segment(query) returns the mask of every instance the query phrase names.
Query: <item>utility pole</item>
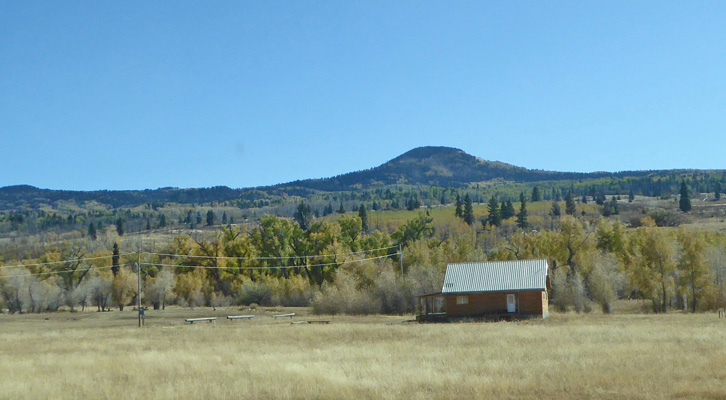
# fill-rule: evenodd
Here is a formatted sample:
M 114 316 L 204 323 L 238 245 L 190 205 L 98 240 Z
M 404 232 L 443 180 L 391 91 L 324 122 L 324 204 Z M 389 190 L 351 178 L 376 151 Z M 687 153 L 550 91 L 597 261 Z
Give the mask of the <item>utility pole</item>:
M 137 299 L 138 321 L 138 326 L 142 328 L 142 314 L 143 312 L 141 308 L 141 285 L 140 262 L 140 250 L 137 253 L 137 261 L 136 265 L 137 269 Z
M 404 273 L 403 270 L 403 257 L 402 246 L 399 242 L 398 248 L 399 254 L 400 268 L 402 278 Z

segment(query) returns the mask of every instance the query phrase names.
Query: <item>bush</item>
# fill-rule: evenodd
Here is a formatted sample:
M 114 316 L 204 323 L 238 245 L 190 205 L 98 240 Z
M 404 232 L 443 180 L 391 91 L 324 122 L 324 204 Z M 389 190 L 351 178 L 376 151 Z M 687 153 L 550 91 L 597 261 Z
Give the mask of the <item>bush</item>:
M 256 281 L 258 282 L 247 282 L 241 287 L 237 295 L 237 303 L 240 305 L 249 305 L 253 303 L 264 306 L 272 306 L 272 297 L 273 293 L 271 288 L 264 282 Z
M 358 289 L 354 278 L 348 271 L 341 271 L 337 273 L 334 284 L 324 283 L 320 292 L 316 293 L 311 303 L 314 314 L 328 314 L 333 315 L 338 314 L 361 315 L 380 313 L 382 308 L 380 301 L 374 298 L 371 294 L 366 291 Z
M 577 312 L 590 312 L 591 308 L 590 301 L 587 296 L 585 285 L 582 278 L 579 273 L 570 274 L 568 266 L 558 267 L 554 273 L 552 302 L 554 306 L 558 311 L 565 312 L 571 307 Z

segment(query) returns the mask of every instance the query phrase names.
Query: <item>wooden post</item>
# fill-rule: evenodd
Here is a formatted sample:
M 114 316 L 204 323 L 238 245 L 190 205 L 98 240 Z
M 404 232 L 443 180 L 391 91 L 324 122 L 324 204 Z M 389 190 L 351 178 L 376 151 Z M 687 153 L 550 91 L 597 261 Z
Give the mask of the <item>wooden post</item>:
M 138 326 L 142 328 L 142 322 L 141 297 L 141 290 L 140 259 L 140 251 L 137 251 L 137 265 L 136 263 L 137 269 L 137 300 L 138 322 Z
M 403 267 L 403 258 L 402 245 L 399 243 L 398 247 L 399 253 L 400 268 L 401 276 L 405 275 L 404 274 Z

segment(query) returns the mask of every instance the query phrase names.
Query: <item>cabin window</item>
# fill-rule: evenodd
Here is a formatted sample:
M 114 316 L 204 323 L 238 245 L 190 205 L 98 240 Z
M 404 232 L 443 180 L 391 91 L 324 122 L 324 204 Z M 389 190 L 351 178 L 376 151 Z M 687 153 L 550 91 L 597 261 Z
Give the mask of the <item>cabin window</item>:
M 456 304 L 459 305 L 465 305 L 469 304 L 469 301 L 468 296 L 457 296 L 456 299 Z

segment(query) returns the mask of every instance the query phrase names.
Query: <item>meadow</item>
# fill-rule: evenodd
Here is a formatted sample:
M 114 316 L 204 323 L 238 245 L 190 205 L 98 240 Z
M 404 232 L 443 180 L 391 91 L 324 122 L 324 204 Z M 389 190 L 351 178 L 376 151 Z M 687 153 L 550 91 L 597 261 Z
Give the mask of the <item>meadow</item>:
M 17 315 L 0 315 L 0 399 L 168 399 L 191 398 L 226 399 L 342 398 L 387 399 L 555 398 L 560 399 L 603 398 L 607 399 L 726 398 L 726 319 L 718 319 L 713 313 L 699 314 L 674 313 L 655 315 L 627 311 L 622 304 L 615 315 L 554 313 L 547 319 L 516 322 L 433 324 L 407 323 L 413 316 L 310 316 L 305 308 L 213 309 L 168 308 L 164 311 L 149 311 L 145 328 L 137 328 L 135 312 L 90 312 Z M 328 325 L 292 324 L 290 319 L 272 319 L 271 314 L 296 312 L 293 321 L 330 320 Z M 184 317 L 218 316 L 217 323 L 184 324 Z M 251 321 L 227 321 L 225 315 L 256 314 Z

